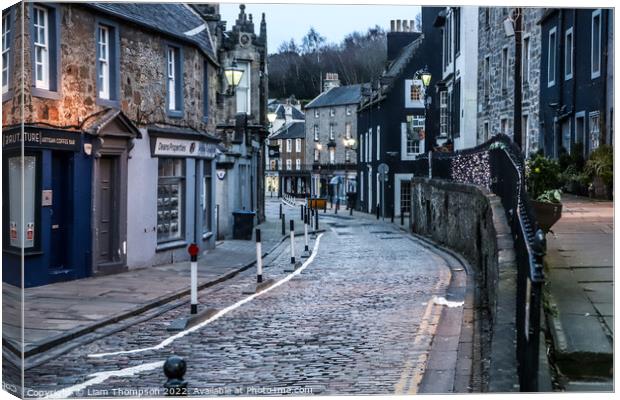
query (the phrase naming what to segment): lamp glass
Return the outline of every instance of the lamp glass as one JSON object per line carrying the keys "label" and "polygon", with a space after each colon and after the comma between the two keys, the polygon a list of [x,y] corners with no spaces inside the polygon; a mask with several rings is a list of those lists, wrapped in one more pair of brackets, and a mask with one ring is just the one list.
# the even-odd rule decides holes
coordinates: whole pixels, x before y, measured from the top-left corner
{"label": "lamp glass", "polygon": [[237,67],[236,63],[232,63],[234,64],[229,68],[225,69],[225,77],[229,86],[237,87],[243,75],[244,71],[241,69],[237,68]]}
{"label": "lamp glass", "polygon": [[267,118],[270,123],[272,123],[276,120],[277,114],[273,112],[269,112],[268,114],[267,112]]}
{"label": "lamp glass", "polygon": [[424,87],[428,87],[431,81],[432,76],[430,72],[426,71],[425,71],[421,73],[422,84],[423,82]]}

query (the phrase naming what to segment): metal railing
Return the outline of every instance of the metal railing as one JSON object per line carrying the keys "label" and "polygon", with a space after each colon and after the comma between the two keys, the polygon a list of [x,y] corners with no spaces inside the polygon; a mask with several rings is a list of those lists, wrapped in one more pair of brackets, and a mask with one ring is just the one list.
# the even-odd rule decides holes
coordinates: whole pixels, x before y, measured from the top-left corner
{"label": "metal railing", "polygon": [[507,135],[497,135],[485,143],[473,148],[451,153],[432,153],[419,157],[414,163],[414,174],[458,182],[469,183],[485,186],[500,198],[506,214],[513,238],[517,264],[517,300],[516,305],[517,355],[520,390],[528,392],[538,391],[538,367],[542,286],[544,281],[543,261],[546,245],[545,235],[539,227],[531,208],[526,190],[525,177],[525,163],[520,150]]}

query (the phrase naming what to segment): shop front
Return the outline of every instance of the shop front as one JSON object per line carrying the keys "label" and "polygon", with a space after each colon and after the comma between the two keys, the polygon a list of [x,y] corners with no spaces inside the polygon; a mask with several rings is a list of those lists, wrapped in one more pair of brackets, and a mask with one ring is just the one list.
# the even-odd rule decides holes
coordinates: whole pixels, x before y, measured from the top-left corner
{"label": "shop front", "polygon": [[91,236],[91,178],[93,162],[91,136],[79,131],[58,129],[33,125],[25,125],[4,128],[2,132],[3,172],[2,188],[4,205],[3,210],[3,281],[15,286],[22,286],[22,257],[23,253],[23,287],[39,286],[54,282],[88,277],[91,273],[91,243],[82,239]]}
{"label": "shop front", "polygon": [[215,160],[218,138],[189,129],[157,126],[144,130],[144,134],[148,136],[148,141],[141,143],[130,163],[130,186],[129,199],[130,209],[128,246],[129,246],[128,262],[130,267],[148,266],[170,263],[189,259],[186,248],[191,243],[197,243],[202,251],[214,247],[215,243],[214,231],[216,218],[215,213]]}

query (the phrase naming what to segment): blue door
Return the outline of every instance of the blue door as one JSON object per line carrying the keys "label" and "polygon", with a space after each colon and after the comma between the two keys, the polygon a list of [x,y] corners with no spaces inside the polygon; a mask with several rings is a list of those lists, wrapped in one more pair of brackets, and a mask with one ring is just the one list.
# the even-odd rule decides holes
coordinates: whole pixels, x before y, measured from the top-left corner
{"label": "blue door", "polygon": [[73,209],[72,198],[71,194],[73,185],[72,178],[72,153],[56,152],[52,152],[52,204],[51,208],[50,259],[49,272],[51,281],[60,281],[75,278],[74,268],[70,264],[71,245],[72,245],[71,237],[73,227],[71,225]]}

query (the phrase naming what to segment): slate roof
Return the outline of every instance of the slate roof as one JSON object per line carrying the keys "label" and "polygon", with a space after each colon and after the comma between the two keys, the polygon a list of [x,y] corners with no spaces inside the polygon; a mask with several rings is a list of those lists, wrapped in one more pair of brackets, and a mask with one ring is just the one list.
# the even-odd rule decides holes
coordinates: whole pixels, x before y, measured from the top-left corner
{"label": "slate roof", "polygon": [[[286,109],[283,103],[273,103],[268,106],[268,112],[275,112],[277,116],[277,119],[286,119]],[[291,115],[293,120],[305,120],[305,114],[295,107],[290,105],[291,109]]]}
{"label": "slate roof", "polygon": [[[206,22],[193,10],[187,5],[180,3],[112,3],[97,2],[84,4],[101,12],[136,24],[146,28],[151,29],[197,46],[216,63],[215,54],[206,27]],[[185,34],[199,27],[205,28],[194,34]]]}
{"label": "slate roof", "polygon": [[298,121],[296,122],[292,122],[285,125],[276,132],[273,136],[269,138],[270,140],[277,139],[284,139],[305,138],[305,122]]}
{"label": "slate roof", "polygon": [[361,84],[356,84],[354,85],[350,85],[331,88],[330,90],[322,93],[308,104],[305,108],[314,108],[334,106],[359,103],[361,96]]}

